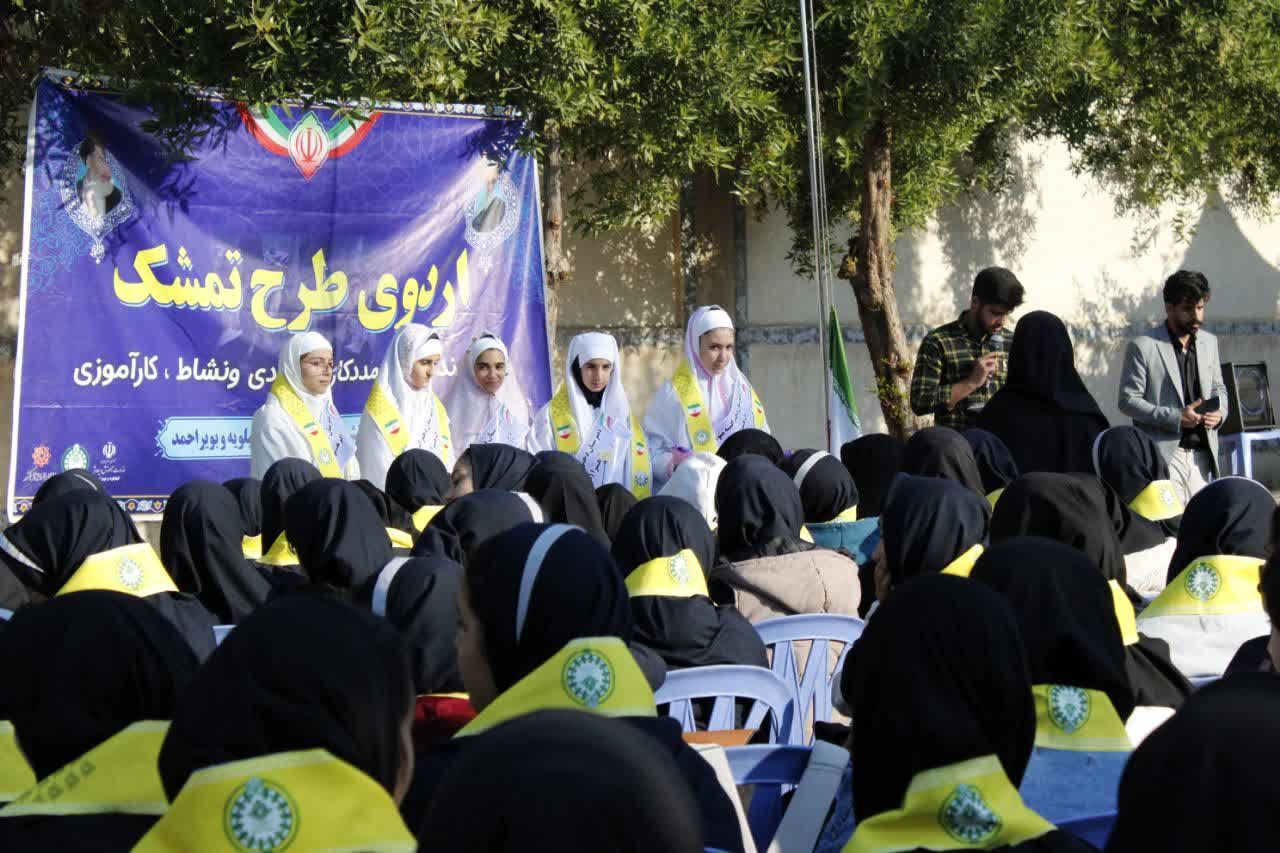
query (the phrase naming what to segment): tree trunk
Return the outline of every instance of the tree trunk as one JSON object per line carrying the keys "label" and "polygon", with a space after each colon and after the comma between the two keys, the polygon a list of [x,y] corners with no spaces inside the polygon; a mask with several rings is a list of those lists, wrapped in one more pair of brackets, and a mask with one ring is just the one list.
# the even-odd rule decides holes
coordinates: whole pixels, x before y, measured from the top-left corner
{"label": "tree trunk", "polygon": [[545,153],[543,209],[544,222],[543,239],[544,262],[546,275],[546,285],[545,289],[548,339],[554,364],[556,360],[556,339],[559,305],[559,285],[570,277],[570,268],[563,249],[564,219],[562,184],[561,147],[558,125],[550,120],[544,128]]}
{"label": "tree trunk", "polygon": [[902,324],[893,283],[894,265],[891,217],[892,189],[891,173],[892,151],[891,129],[882,118],[872,126],[864,137],[862,171],[863,188],[858,232],[850,241],[848,254],[841,265],[839,277],[850,280],[857,302],[861,322],[876,377],[877,393],[889,433],[904,439],[921,426],[911,411],[909,397],[913,362]]}

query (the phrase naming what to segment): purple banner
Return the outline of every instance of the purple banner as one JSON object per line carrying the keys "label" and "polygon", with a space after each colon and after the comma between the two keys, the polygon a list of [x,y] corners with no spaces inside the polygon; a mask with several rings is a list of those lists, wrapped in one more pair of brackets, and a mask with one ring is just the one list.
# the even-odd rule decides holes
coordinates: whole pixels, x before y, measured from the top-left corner
{"label": "purple banner", "polygon": [[126,105],[108,91],[69,88],[69,82],[48,74],[37,86],[28,148],[22,289],[9,501],[10,518],[26,513],[39,484],[62,469],[91,469],[132,514],[157,515],[176,486],[196,477],[220,481],[249,474],[249,421],[270,387],[280,346],[290,332],[319,331],[335,344],[335,401],[354,426],[394,330],[412,321],[436,327],[445,339],[445,372],[432,386],[444,394],[472,338],[487,329],[507,341],[515,377],[533,412],[551,397],[535,163],[514,147],[525,126],[512,110],[458,105],[377,104],[361,119],[341,119],[328,109],[292,107],[260,112],[210,97],[217,120],[187,160],[173,157],[142,127],[153,116],[144,108]]}

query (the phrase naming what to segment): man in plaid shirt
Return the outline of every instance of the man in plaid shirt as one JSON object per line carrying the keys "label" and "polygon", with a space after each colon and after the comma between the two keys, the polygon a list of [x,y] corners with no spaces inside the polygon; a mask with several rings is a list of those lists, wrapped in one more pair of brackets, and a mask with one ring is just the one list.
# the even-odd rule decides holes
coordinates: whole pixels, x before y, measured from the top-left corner
{"label": "man in plaid shirt", "polygon": [[936,425],[962,430],[976,426],[981,409],[1004,383],[1007,371],[1006,357],[1010,347],[1009,336],[1003,334],[1006,318],[1023,303],[1024,288],[1012,272],[1001,267],[991,267],[981,271],[975,278],[970,305],[957,320],[930,331],[921,344],[915,363],[911,391],[911,408],[917,416],[934,415]]}

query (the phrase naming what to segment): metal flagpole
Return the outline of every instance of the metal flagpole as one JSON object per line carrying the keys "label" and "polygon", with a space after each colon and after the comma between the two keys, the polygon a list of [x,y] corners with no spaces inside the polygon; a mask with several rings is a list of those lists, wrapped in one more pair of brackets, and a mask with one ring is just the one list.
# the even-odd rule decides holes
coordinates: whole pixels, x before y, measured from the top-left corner
{"label": "metal flagpole", "polygon": [[[814,250],[814,278],[818,293],[818,338],[824,378],[823,397],[829,443],[832,416],[830,399],[832,378],[828,356],[830,344],[827,331],[830,301],[827,253],[825,179],[822,173],[822,154],[820,148],[820,124],[815,59],[811,57],[810,9],[808,0],[799,0],[802,34],[802,50],[810,174],[811,208]],[[816,53],[816,42],[811,48]]]}

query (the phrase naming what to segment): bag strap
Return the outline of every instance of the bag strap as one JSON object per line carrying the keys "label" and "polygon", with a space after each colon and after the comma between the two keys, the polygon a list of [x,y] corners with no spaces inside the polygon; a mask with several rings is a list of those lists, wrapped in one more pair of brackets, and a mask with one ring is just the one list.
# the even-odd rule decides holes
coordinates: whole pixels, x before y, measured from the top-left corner
{"label": "bag strap", "polygon": [[811,853],[818,839],[839,786],[845,767],[850,763],[850,753],[842,747],[821,741],[815,741],[806,768],[769,848],[769,853]]}
{"label": "bag strap", "polygon": [[728,760],[724,747],[716,744],[689,744],[714,770],[717,780],[725,792],[736,814],[742,838],[744,853],[758,853]]}

